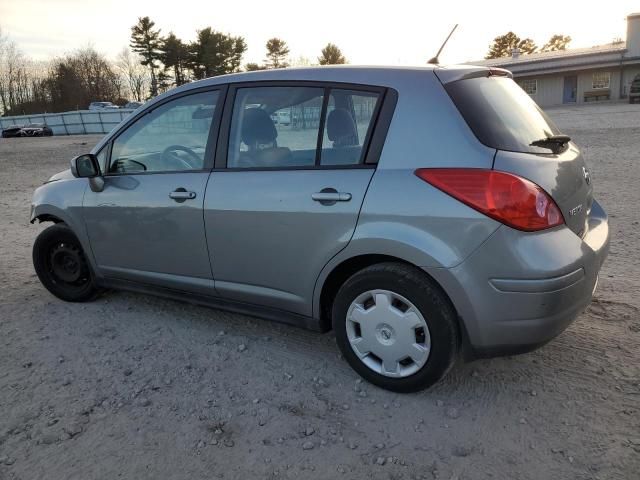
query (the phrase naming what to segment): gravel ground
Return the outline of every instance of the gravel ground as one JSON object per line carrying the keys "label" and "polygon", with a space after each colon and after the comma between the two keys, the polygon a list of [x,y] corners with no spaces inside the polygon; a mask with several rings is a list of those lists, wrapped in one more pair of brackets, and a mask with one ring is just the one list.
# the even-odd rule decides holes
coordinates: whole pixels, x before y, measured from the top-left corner
{"label": "gravel ground", "polygon": [[68,304],[53,298],[38,282],[31,263],[31,245],[37,233],[46,226],[30,226],[27,219],[32,190],[50,175],[66,168],[69,157],[87,151],[99,138],[90,136],[0,140],[0,434],[0,479],[186,478],[541,479],[633,479],[640,470],[640,352],[640,308],[639,164],[640,106],[617,104],[553,110],[549,113],[584,149],[593,174],[597,196],[611,215],[613,242],[593,304],[568,330],[542,349],[527,355],[459,364],[443,382],[426,392],[409,395],[392,394],[362,382],[340,357],[332,334],[323,335],[243,316],[132,293],[110,292],[91,304]]}

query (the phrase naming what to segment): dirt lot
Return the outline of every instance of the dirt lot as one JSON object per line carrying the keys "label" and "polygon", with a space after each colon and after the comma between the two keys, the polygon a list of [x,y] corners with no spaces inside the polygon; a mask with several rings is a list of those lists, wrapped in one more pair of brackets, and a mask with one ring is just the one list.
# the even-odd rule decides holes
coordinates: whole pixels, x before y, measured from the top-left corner
{"label": "dirt lot", "polygon": [[415,395],[396,395],[362,383],[341,358],[331,334],[321,335],[278,324],[148,296],[113,292],[90,304],[66,304],[54,298],[39,284],[31,264],[31,243],[42,227],[27,223],[32,190],[53,173],[66,168],[69,157],[88,150],[99,138],[81,137],[0,140],[0,471],[0,479],[184,478],[543,479],[638,479],[640,470],[640,268],[639,187],[640,106],[618,105],[551,110],[551,115],[583,147],[592,170],[597,196],[611,215],[613,242],[593,305],[565,333],[539,351],[525,355],[459,365],[438,387]]}

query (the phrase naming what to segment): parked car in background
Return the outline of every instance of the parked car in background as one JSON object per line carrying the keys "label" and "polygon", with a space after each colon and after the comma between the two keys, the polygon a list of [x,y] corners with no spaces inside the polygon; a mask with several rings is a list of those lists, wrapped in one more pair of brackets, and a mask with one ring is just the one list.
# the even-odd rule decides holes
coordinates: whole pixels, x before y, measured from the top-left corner
{"label": "parked car in background", "polygon": [[53,130],[45,124],[41,123],[32,123],[25,125],[17,125],[6,128],[2,130],[2,138],[19,137],[30,137],[53,136]]}
{"label": "parked car in background", "polygon": [[634,79],[630,87],[629,96],[629,103],[633,103],[640,102],[640,75],[637,75]]}
{"label": "parked car in background", "polygon": [[132,101],[134,102],[129,102],[122,108],[129,109],[136,109],[143,105],[143,103],[142,102]]}
{"label": "parked car in background", "polygon": [[119,107],[111,102],[91,102],[87,110],[96,111],[110,109],[119,109]]}
{"label": "parked car in background", "polygon": [[291,124],[291,111],[290,107],[285,109],[279,110],[271,114],[271,118],[274,122],[274,124],[288,126]]}
{"label": "parked car in background", "polygon": [[[221,76],[185,85],[152,99],[105,137],[91,151],[72,160],[70,169],[55,175],[34,192],[30,219],[56,223],[39,233],[33,248],[34,269],[49,292],[67,301],[88,301],[103,288],[130,289],[196,302],[323,331],[333,329],[344,358],[366,380],[399,393],[413,391],[435,384],[461,356],[467,359],[521,353],[535,349],[560,334],[590,303],[609,244],[608,215],[593,197],[592,179],[579,148],[557,127],[503,69],[468,66],[409,68],[340,67],[281,69]],[[318,119],[287,128],[273,119],[274,112],[318,109]]]}

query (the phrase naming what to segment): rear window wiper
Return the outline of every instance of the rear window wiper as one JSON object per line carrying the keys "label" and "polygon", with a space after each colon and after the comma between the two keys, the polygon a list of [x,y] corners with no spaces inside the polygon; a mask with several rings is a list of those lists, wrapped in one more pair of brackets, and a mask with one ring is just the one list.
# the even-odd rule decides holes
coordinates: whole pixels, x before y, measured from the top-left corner
{"label": "rear window wiper", "polygon": [[569,143],[571,139],[568,135],[552,135],[541,139],[531,142],[530,146],[533,146],[551,149],[555,153],[563,149],[565,145]]}

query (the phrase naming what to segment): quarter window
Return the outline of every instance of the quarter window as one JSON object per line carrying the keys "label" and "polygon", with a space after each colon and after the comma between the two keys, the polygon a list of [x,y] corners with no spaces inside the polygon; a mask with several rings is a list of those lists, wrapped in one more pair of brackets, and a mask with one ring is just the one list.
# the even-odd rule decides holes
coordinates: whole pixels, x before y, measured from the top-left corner
{"label": "quarter window", "polygon": [[610,88],[610,72],[594,72],[592,80],[592,89],[606,89]]}
{"label": "quarter window", "polygon": [[535,79],[524,79],[526,80],[521,80],[519,83],[521,87],[527,94],[532,95],[536,95],[537,93],[537,80]]}
{"label": "quarter window", "polygon": [[352,165],[361,163],[364,146],[378,102],[379,94],[351,90],[316,87],[275,87],[238,88],[234,102],[227,158],[227,168],[310,167],[316,165]]}
{"label": "quarter window", "polygon": [[183,96],[167,102],[154,109],[140,118],[117,137],[113,143],[109,173],[131,173],[200,170],[204,168],[206,147],[218,97],[218,91],[210,91]]}
{"label": "quarter window", "polygon": [[346,165],[362,163],[363,147],[367,139],[367,135],[372,125],[373,116],[376,109],[379,95],[375,93],[337,89],[332,89],[327,109],[327,114],[322,145],[321,160],[321,165]]}

